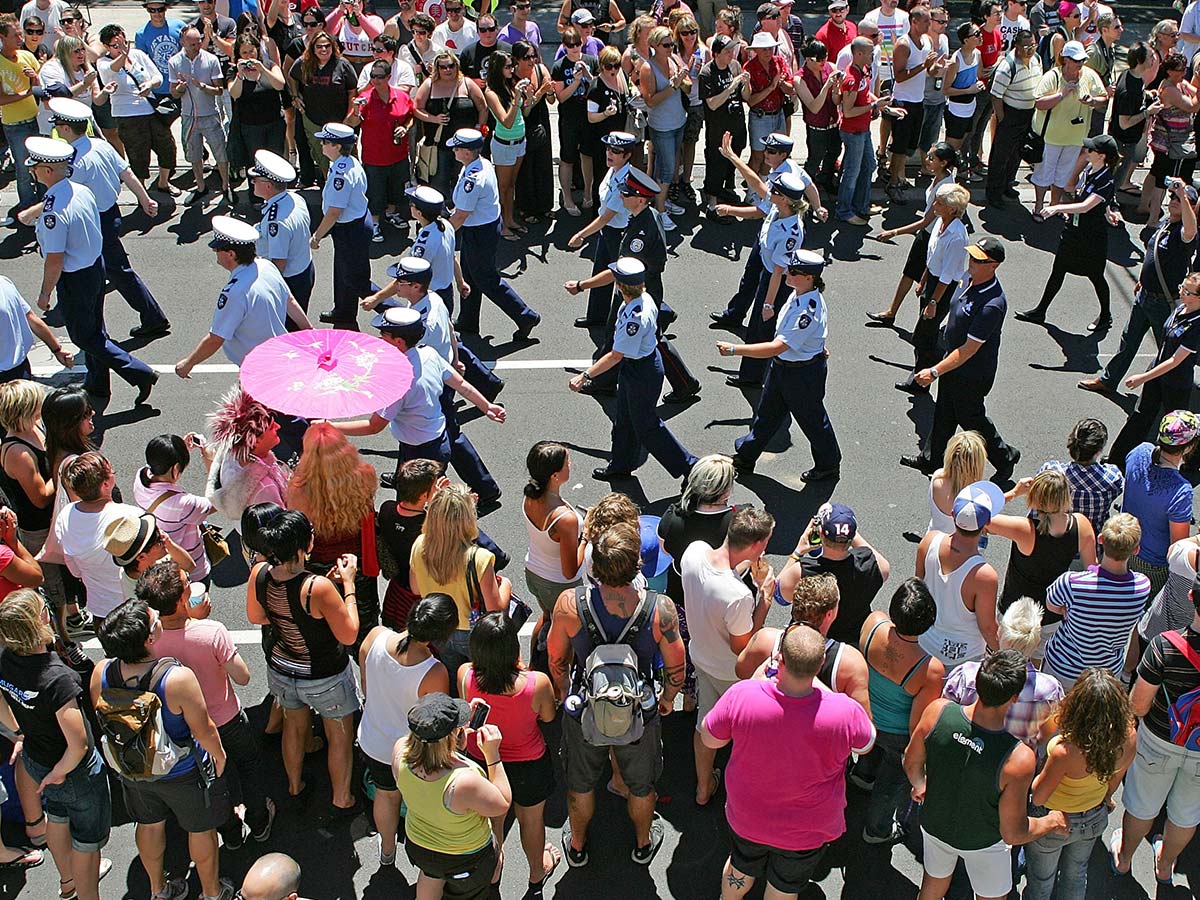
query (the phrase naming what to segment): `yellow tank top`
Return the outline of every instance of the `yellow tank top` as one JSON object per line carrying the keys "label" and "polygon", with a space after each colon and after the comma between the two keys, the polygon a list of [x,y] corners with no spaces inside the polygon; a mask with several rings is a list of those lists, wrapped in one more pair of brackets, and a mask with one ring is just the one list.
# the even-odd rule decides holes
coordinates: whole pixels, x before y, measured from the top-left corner
{"label": "yellow tank top", "polygon": [[[469,591],[466,576],[466,558],[465,554],[462,573],[450,583],[440,583],[428,570],[423,556],[424,534],[416,539],[410,554],[410,566],[415,576],[418,593],[422,596],[427,596],[431,593],[440,592],[449,595],[455,602],[459,612],[458,630],[468,630],[470,626],[470,613],[471,609]],[[475,557],[477,575],[481,580],[487,566],[494,563],[494,553],[481,547],[476,549]]]}
{"label": "yellow tank top", "polygon": [[[436,781],[428,781],[413,773],[402,760],[397,773],[397,785],[407,805],[406,838],[429,850],[448,854],[465,855],[481,850],[492,838],[489,820],[476,812],[461,814],[452,812],[445,806],[444,793],[451,782],[469,770],[463,767],[453,768]],[[482,772],[479,766],[460,754],[456,754],[457,758],[467,762],[476,772]]]}
{"label": "yellow tank top", "polygon": [[[1083,812],[1093,808],[1103,801],[1107,791],[1107,783],[1100,780],[1096,775],[1090,773],[1081,778],[1063,777],[1045,804],[1048,809],[1071,813]],[[1056,735],[1048,742],[1047,753],[1052,752],[1061,741],[1061,735]]]}

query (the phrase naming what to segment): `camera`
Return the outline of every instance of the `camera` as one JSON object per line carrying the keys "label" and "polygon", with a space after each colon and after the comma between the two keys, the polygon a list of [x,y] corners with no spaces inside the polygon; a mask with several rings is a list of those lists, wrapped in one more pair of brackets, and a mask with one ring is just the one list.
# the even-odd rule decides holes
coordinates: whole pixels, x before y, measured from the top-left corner
{"label": "camera", "polygon": [[1181,183],[1180,179],[1168,176],[1164,180],[1164,185],[1166,189],[1171,190]]}

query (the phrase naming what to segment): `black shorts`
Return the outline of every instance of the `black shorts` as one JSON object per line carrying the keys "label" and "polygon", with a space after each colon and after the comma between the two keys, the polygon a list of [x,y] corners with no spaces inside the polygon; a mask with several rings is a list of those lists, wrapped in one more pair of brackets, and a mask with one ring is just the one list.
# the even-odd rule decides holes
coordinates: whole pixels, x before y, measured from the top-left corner
{"label": "black shorts", "polygon": [[220,827],[228,821],[232,808],[226,779],[220,776],[206,790],[201,781],[199,772],[194,770],[178,778],[153,781],[132,781],[120,778],[127,809],[132,819],[139,824],[155,824],[165,821],[169,813],[174,815],[181,827],[188,833],[201,833]]}
{"label": "black shorts", "polygon": [[828,845],[823,845],[814,849],[800,851],[779,849],[744,839],[730,828],[732,843],[730,862],[732,868],[757,880],[765,875],[768,883],[777,890],[784,894],[801,892],[810,880]]}
{"label": "black shorts", "polygon": [[560,147],[560,161],[573,165],[578,163],[580,154],[589,150],[586,145],[589,135],[589,131],[585,113],[582,118],[570,114],[559,116],[558,125],[558,131]]}
{"label": "black shorts", "polygon": [[633,743],[611,747],[590,745],[584,740],[580,720],[570,715],[563,717],[563,748],[568,791],[586,793],[592,792],[609,760],[609,749],[613,751],[620,771],[630,791],[634,796],[643,797],[652,794],[663,767],[663,756],[661,740],[661,718],[656,715],[646,723],[641,739]]}
{"label": "black shorts", "polygon": [[1172,159],[1167,154],[1154,151],[1150,172],[1150,176],[1155,179],[1156,185],[1160,188],[1165,188],[1164,178],[1169,177],[1176,177],[1190,184],[1197,163],[1197,159]]}
{"label": "black shorts", "polygon": [[944,120],[946,128],[946,139],[961,140],[965,138],[970,130],[973,117],[960,117],[950,112],[948,108],[944,111]]}
{"label": "black shorts", "polygon": [[375,787],[385,791],[398,791],[398,787],[392,767],[389,763],[384,763],[374,759],[363,752],[365,767]]}
{"label": "black shorts", "polygon": [[504,763],[504,768],[508,778],[511,790],[513,804],[524,807],[532,807],[547,800],[554,791],[556,782],[550,754],[548,749],[538,760]]}
{"label": "black shorts", "polygon": [[410,839],[405,842],[408,858],[413,865],[430,878],[444,880],[443,897],[459,900],[483,900],[491,895],[491,879],[496,863],[495,849],[491,841],[479,851],[467,854],[448,854],[421,847]]}
{"label": "black shorts", "polygon": [[926,272],[927,252],[930,236],[927,230],[923,229],[915,235],[903,268],[903,275],[915,282],[919,282]]}
{"label": "black shorts", "polygon": [[892,120],[891,142],[890,149],[891,154],[896,155],[909,156],[917,150],[922,126],[924,104],[920,101],[912,102],[901,101],[893,103],[894,106],[905,109],[908,113],[902,118]]}

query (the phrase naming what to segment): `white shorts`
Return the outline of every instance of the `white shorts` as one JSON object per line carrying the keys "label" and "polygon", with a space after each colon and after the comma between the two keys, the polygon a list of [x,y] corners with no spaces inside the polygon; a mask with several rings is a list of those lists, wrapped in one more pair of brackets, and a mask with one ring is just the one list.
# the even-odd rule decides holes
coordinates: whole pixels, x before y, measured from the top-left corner
{"label": "white shorts", "polygon": [[1200,824],[1200,753],[1188,750],[1164,740],[1149,731],[1144,724],[1139,724],[1137,731],[1137,752],[1125,778],[1122,803],[1129,814],[1137,819],[1150,820],[1155,819],[1165,803],[1168,821],[1181,828],[1190,828]]}
{"label": "white shorts", "polygon": [[493,137],[490,145],[492,164],[498,166],[513,166],[526,154],[526,140],[522,139],[514,143],[505,143],[501,139]]}
{"label": "white shorts", "polygon": [[1003,841],[979,850],[959,850],[931,835],[922,828],[924,856],[924,871],[934,878],[947,878],[952,875],[959,859],[963,860],[973,892],[978,896],[991,898],[1008,896],[1012,887],[1012,867],[1010,849]]}
{"label": "white shorts", "polygon": [[696,666],[697,709],[696,728],[698,733],[705,717],[710,712],[720,698],[736,681],[724,681],[713,677]]}
{"label": "white shorts", "polygon": [[1040,187],[1056,186],[1064,190],[1071,185],[1071,178],[1077,161],[1082,150],[1080,146],[1063,146],[1046,143],[1042,161],[1034,167],[1031,180],[1034,185]]}

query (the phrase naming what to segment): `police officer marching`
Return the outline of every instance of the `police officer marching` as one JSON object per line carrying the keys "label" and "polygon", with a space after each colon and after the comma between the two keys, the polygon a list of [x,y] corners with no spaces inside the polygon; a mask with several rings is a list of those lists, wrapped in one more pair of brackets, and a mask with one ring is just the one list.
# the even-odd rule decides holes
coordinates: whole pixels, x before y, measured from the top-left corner
{"label": "police officer marching", "polygon": [[[589,237],[599,232],[600,237],[594,248],[592,276],[606,271],[608,266],[619,257],[623,232],[628,223],[630,214],[623,201],[621,190],[629,174],[633,150],[637,143],[636,137],[628,132],[616,131],[602,136],[608,168],[599,186],[600,214],[569,239],[568,246],[574,249],[580,248]],[[612,302],[612,294],[603,286],[590,289],[586,314],[574,321],[576,327],[603,327],[608,324],[608,317]]]}
{"label": "police officer marching", "polygon": [[[407,255],[387,269],[392,280],[391,284],[362,302],[363,308],[370,309],[383,304],[386,310],[404,304],[420,313],[426,332],[420,346],[431,347],[458,373],[465,374],[465,367],[460,359],[457,339],[452,327],[449,310],[437,292],[430,290],[433,268],[427,259]],[[477,496],[480,506],[496,505],[501,495],[501,490],[469,439],[461,430],[455,403],[455,390],[446,384],[441,391],[440,405],[445,421],[446,435],[450,445],[450,463]],[[385,487],[391,486],[385,476]]]}
{"label": "police officer marching", "polygon": [[254,195],[263,201],[256,252],[258,256],[273,263],[280,272],[291,294],[302,309],[307,313],[315,280],[315,268],[312,260],[310,215],[306,202],[294,191],[288,188],[296,182],[297,170],[286,160],[269,150],[261,149],[254,154],[254,165],[247,171]]}
{"label": "police officer marching", "polygon": [[609,267],[621,297],[621,305],[615,326],[612,349],[569,382],[572,391],[581,392],[591,379],[619,366],[623,371],[617,393],[617,406],[613,420],[611,459],[607,466],[593,470],[593,477],[602,480],[630,477],[643,460],[643,450],[647,451],[674,477],[683,478],[698,459],[679,443],[658,414],[657,403],[664,376],[658,345],[658,309],[646,288],[646,267],[640,260],[624,256]]}
{"label": "police officer marching", "polygon": [[46,311],[56,290],[70,338],[84,355],[87,369],[84,388],[98,398],[110,397],[110,369],[138,389],[134,405],[145,403],[159,377],[144,363],[133,357],[111,340],[104,325],[103,304],[105,283],[102,228],[95,198],[90,190],[69,180],[70,162],[76,151],[68,144],[45,137],[32,136],[25,139],[26,165],[31,173],[46,189],[42,210],[35,223],[37,241],[44,260],[42,282],[37,301],[39,309]]}
{"label": "police officer marching", "polygon": [[215,251],[218,264],[230,273],[229,280],[219,294],[209,332],[186,357],[176,364],[175,371],[180,378],[188,378],[196,365],[208,359],[219,350],[223,350],[231,362],[240,365],[251,350],[268,339],[286,333],[289,319],[300,329],[312,328],[306,314],[290,292],[282,274],[271,261],[257,257],[256,246],[260,238],[259,230],[247,222],[227,216],[218,215],[212,218],[213,237],[208,246]]}
{"label": "police officer marching", "polygon": [[331,121],[314,135],[321,143],[323,154],[332,162],[322,193],[322,218],[310,241],[311,250],[317,250],[323,237],[332,233],[334,245],[333,288],[333,309],[319,315],[321,322],[356,331],[358,301],[372,292],[369,250],[372,228],[368,222],[367,179],[362,165],[353,155],[356,139],[355,131],[347,125]]}
{"label": "police officer marching", "polygon": [[526,341],[541,319],[500,275],[496,260],[500,237],[501,208],[496,174],[492,163],[480,156],[484,141],[482,133],[476,129],[464,128],[456,131],[447,143],[462,167],[452,198],[455,211],[449,221],[457,233],[462,273],[471,290],[462,297],[456,327],[461,334],[479,334],[482,296],[486,296],[517,325],[513,341]]}
{"label": "police officer marching", "polygon": [[[804,185],[804,194],[817,221],[824,222],[828,217],[828,210],[822,205],[819,192],[810,177],[800,164],[790,158],[795,143],[789,135],[771,132],[764,140],[764,159],[770,169],[764,180],[732,150],[732,136],[726,132],[722,138],[721,153],[753,187],[754,183],[747,176],[749,172],[769,186],[783,174],[789,173],[797,177]],[[758,252],[758,246],[765,229],[761,229],[747,258],[744,271],[736,292],[721,312],[710,314],[712,328],[740,328],[747,311],[751,308],[762,271],[762,259]],[[772,208],[769,192],[751,191],[745,206],[718,205],[714,211],[719,217],[731,216],[748,220],[765,218]]]}
{"label": "police officer marching", "polygon": [[795,249],[787,266],[787,285],[794,291],[778,314],[774,339],[768,342],[751,344],[716,343],[721,356],[747,356],[770,359],[763,390],[749,433],[735,441],[734,466],[744,471],[752,471],[758,458],[790,412],[810,443],[815,466],[799,475],[806,483],[838,478],[840,471],[840,449],[824,404],[827,373],[827,311],[821,292],[825,288],[821,276],[825,264],[822,255],[809,250]]}
{"label": "police officer marching", "polygon": [[[74,99],[54,97],[49,102],[52,119],[60,135],[75,151],[70,178],[72,182],[86,186],[94,195],[100,218],[102,237],[102,252],[106,277],[126,302],[139,316],[140,324],[129,333],[135,338],[147,338],[164,334],[170,330],[170,324],[164,312],[138,275],[132,270],[129,259],[120,237],[122,219],[117,201],[123,183],[129,187],[148,217],[157,216],[158,206],[129,168],[129,164],[104,140],[93,140],[86,134],[93,115],[90,107]],[[43,208],[39,204],[22,212],[20,220],[31,225]],[[51,325],[61,325],[55,310],[47,317]]]}

